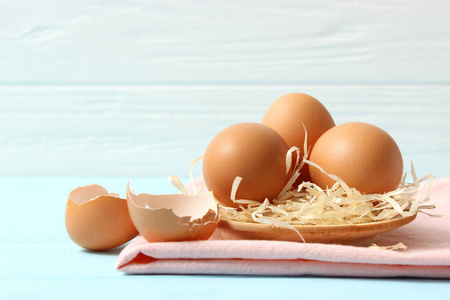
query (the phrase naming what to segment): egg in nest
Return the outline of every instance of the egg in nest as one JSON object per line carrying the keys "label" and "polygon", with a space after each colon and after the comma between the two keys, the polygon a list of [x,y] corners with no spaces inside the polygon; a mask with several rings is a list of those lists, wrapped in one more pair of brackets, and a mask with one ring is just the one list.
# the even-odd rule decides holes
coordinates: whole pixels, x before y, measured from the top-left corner
{"label": "egg in nest", "polygon": [[268,197],[269,201],[280,193],[291,175],[286,168],[286,155],[288,151],[288,147],[282,137],[273,129],[263,124],[247,122],[233,125],[219,132],[208,145],[203,158],[203,174],[207,189],[213,192],[214,196],[222,205],[230,207],[239,207],[236,203],[230,199],[233,183],[237,177],[242,178],[235,199],[249,199],[262,202]]}
{"label": "egg in nest", "polygon": [[[304,151],[305,129],[307,133],[307,149],[312,148],[321,135],[331,128],[335,126],[335,122],[326,108],[319,100],[309,95],[302,93],[290,93],[279,98],[268,108],[261,123],[270,127],[279,133],[286,143],[289,149],[294,146]],[[310,181],[309,170],[306,166],[301,169],[301,173],[297,182]],[[300,153],[302,158],[305,153]]]}
{"label": "egg in nest", "polygon": [[[403,161],[400,149],[394,140],[387,132],[376,126],[371,124],[360,122],[351,122],[338,125],[325,132],[317,141],[311,152],[310,160],[324,169],[327,173],[335,175],[344,181],[348,186],[353,187],[362,193],[367,194],[381,193],[389,192],[398,188],[403,175]],[[335,181],[323,172],[310,164],[309,169],[312,181],[323,189],[330,188],[334,185]]]}

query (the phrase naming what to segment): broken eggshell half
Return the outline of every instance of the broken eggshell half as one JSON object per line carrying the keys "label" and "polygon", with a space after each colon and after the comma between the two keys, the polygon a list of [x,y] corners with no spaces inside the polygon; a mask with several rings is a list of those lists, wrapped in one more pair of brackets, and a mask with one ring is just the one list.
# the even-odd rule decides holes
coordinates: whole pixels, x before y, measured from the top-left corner
{"label": "broken eggshell half", "polygon": [[218,205],[211,192],[200,193],[192,195],[179,194],[154,195],[142,193],[136,195],[130,188],[130,184],[128,181],[127,188],[127,200],[129,212],[133,223],[141,235],[149,242],[189,241],[196,240],[205,240],[209,239],[217,227],[219,220]]}
{"label": "broken eggshell half", "polygon": [[126,200],[113,193],[109,193],[105,188],[99,185],[95,184],[76,188],[70,192],[67,203],[65,213],[65,221],[66,229],[70,238],[78,245],[89,250],[106,250],[114,248],[123,244],[129,241],[138,235],[138,233],[131,220],[128,210]]}

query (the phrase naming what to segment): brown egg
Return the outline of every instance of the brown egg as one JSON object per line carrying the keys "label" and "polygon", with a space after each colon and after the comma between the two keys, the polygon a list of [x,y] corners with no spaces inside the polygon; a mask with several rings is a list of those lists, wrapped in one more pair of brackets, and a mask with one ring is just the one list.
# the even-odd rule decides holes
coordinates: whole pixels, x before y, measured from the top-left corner
{"label": "brown egg", "polygon": [[99,185],[88,185],[90,186],[79,187],[70,192],[66,207],[65,216],[65,222],[67,231],[70,237],[77,245],[90,250],[105,250],[117,247],[129,241],[138,235],[138,233],[132,222],[128,211],[126,199],[119,198],[117,194],[109,194],[106,189]]}
{"label": "brown egg", "polygon": [[277,196],[287,182],[290,174],[286,174],[286,156],[288,148],[285,142],[277,132],[267,126],[257,123],[241,123],[228,127],[215,136],[206,149],[203,160],[203,175],[208,190],[212,191],[217,200],[224,206],[235,207],[239,206],[230,199],[232,185],[237,175],[243,178],[237,191],[236,199],[249,199],[263,202],[267,198],[272,199]]}
{"label": "brown egg", "polygon": [[[272,128],[280,134],[287,143],[288,148],[295,146],[301,149],[301,154],[303,157],[303,149],[305,137],[305,130],[303,124],[307,131],[307,146],[312,148],[319,137],[329,129],[335,126],[335,122],[328,111],[323,104],[313,97],[302,93],[290,93],[279,98],[269,107],[262,121],[262,123]],[[297,182],[306,181],[310,181],[309,171],[306,164],[301,170],[301,174]]]}
{"label": "brown egg", "polygon": [[[391,136],[383,130],[373,125],[359,122],[352,122],[339,125],[329,130],[318,139],[311,153],[310,160],[324,169],[327,173],[338,176],[348,185],[355,188],[365,194],[389,192],[398,188],[403,174],[403,162],[401,153],[399,147]],[[322,188],[332,187],[335,181],[315,167],[310,165],[309,169],[312,181]]]}

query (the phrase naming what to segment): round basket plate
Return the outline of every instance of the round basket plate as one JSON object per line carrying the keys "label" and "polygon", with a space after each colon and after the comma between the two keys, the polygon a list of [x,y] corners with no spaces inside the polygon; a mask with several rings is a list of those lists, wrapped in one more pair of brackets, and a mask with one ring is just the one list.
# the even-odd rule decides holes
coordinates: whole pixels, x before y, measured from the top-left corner
{"label": "round basket plate", "polygon": [[374,242],[380,233],[387,232],[405,225],[413,221],[417,215],[395,218],[391,220],[360,224],[342,225],[297,225],[293,226],[298,232],[288,228],[276,227],[264,224],[243,222],[227,220],[220,220],[219,225],[219,231],[222,238],[234,240],[238,239],[292,241],[299,242],[303,242],[302,238],[297,234],[300,233],[304,240],[311,243],[361,244],[369,244]]}

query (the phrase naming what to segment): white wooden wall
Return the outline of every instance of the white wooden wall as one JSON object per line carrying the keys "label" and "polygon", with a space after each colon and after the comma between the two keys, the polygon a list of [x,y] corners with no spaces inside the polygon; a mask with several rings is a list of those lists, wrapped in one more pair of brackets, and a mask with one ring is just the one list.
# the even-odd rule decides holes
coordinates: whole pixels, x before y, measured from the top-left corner
{"label": "white wooden wall", "polygon": [[165,176],[172,174],[187,177],[190,161],[201,155],[212,137],[228,125],[246,121],[260,121],[269,105],[278,97],[288,92],[304,92],[313,95],[326,105],[337,122],[364,121],[380,126],[394,137],[402,150],[407,166],[411,158],[420,174],[432,172],[439,176],[450,176],[450,1],[202,1],[105,1],[33,1],[0,1],[0,175],[41,176]]}

